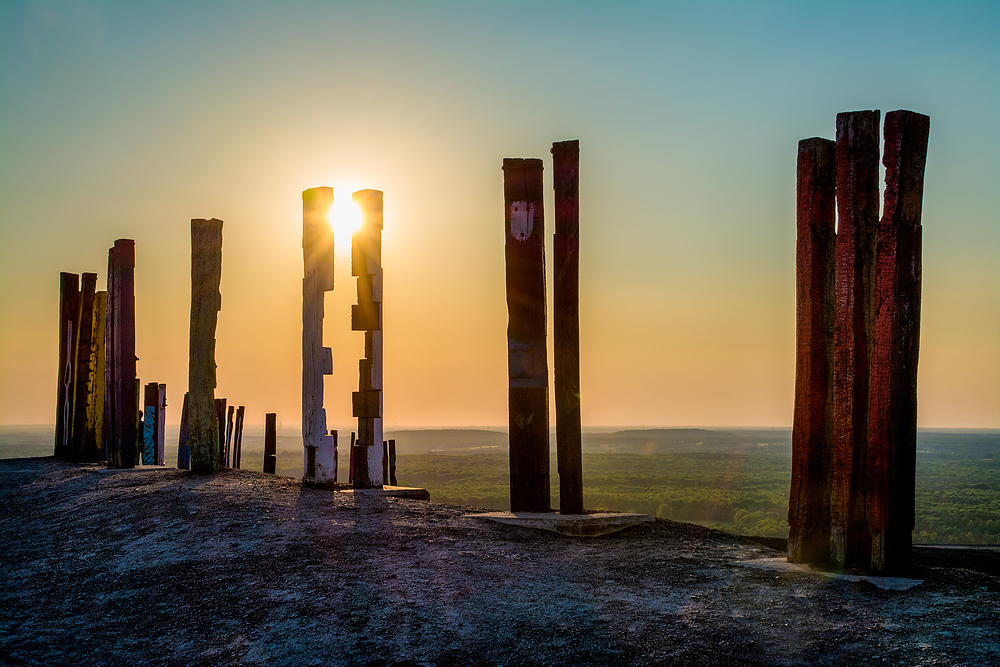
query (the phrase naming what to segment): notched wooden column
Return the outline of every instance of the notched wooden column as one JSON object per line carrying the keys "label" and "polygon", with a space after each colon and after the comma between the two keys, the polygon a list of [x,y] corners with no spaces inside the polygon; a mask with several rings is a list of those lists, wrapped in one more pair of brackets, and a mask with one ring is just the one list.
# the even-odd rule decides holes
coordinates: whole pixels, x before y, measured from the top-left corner
{"label": "notched wooden column", "polygon": [[191,307],[189,353],[189,394],[188,413],[190,432],[190,463],[192,472],[213,472],[219,469],[220,457],[219,431],[214,396],[217,380],[215,355],[217,318],[221,307],[222,235],[223,221],[214,219],[191,219],[192,256],[191,273]]}
{"label": "notched wooden column", "polygon": [[303,484],[332,488],[338,477],[334,437],[327,434],[327,423],[324,405],[324,376],[333,374],[333,360],[331,348],[323,346],[324,293],[334,289],[334,235],[327,216],[334,199],[332,187],[317,187],[302,192],[303,214],[303,234],[302,239],[304,270],[302,289],[302,429],[304,451],[303,468]]}
{"label": "notched wooden column", "polygon": [[357,277],[357,305],[352,305],[352,330],[365,332],[365,357],[359,361],[359,391],[352,394],[353,414],[358,420],[358,431],[353,462],[353,488],[371,488],[384,486],[382,351],[382,299],[383,271],[381,261],[381,252],[383,221],[383,195],[381,191],[368,189],[355,192],[352,198],[364,217],[362,225],[352,238],[352,275]]}
{"label": "notched wooden column", "polygon": [[134,289],[135,245],[132,239],[118,239],[109,251],[107,303],[105,372],[106,444],[108,467],[131,468],[136,465],[138,440],[137,427],[139,407],[135,349],[135,293]]}
{"label": "notched wooden column", "polygon": [[795,396],[792,436],[792,470],[788,515],[789,530],[788,561],[802,563],[826,562],[830,554],[830,507],[831,457],[833,442],[833,361],[835,210],[835,141],[819,138],[801,140],[798,145],[796,203],[796,352]]}
{"label": "notched wooden column", "polygon": [[553,156],[555,233],[554,238],[554,307],[553,320],[554,342],[554,377],[557,459],[560,488],[559,509],[561,514],[583,514],[582,442],[579,331],[579,140],[555,142],[550,150]]}
{"label": "notched wooden column", "polygon": [[833,482],[831,486],[831,557],[840,565],[868,564],[870,556],[870,540],[866,517],[868,384],[870,368],[872,311],[879,205],[878,168],[880,111],[841,112],[837,117],[836,162],[837,167],[836,188],[838,223],[835,251],[834,416]]}
{"label": "notched wooden column", "polygon": [[886,169],[883,213],[878,239],[873,351],[868,422],[869,488],[868,518],[872,541],[871,570],[877,573],[903,573],[910,567],[914,521],[917,396],[916,392],[921,293],[921,218],[923,183],[930,121],[928,116],[901,110],[886,114],[884,129],[884,165]]}
{"label": "notched wooden column", "polygon": [[546,351],[546,324],[542,163],[540,159],[517,159],[503,159],[506,286],[508,313],[509,428],[510,497],[512,511],[550,512],[548,386],[548,375]]}

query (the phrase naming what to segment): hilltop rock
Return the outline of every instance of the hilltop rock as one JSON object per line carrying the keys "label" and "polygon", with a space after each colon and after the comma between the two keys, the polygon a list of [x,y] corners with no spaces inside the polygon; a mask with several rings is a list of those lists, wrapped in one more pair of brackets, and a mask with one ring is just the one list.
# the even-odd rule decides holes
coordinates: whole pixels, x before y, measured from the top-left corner
{"label": "hilltop rock", "polygon": [[605,537],[575,538],[476,519],[474,508],[310,489],[289,478],[237,469],[205,477],[175,470],[112,470],[43,458],[0,460],[0,487],[3,577],[0,583],[0,663],[11,665],[537,665],[977,665],[1000,664],[1000,579],[985,571],[921,566],[901,591],[879,581],[836,578],[810,568],[783,566],[782,554],[758,543],[696,526],[660,520]]}

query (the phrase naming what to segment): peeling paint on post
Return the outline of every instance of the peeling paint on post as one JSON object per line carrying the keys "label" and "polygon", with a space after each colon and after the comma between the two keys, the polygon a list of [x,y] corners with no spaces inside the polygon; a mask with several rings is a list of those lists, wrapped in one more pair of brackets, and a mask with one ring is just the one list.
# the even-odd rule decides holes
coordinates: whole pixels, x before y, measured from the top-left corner
{"label": "peeling paint on post", "polygon": [[546,335],[544,244],[544,223],[542,189],[542,161],[538,159],[509,159],[503,159],[506,286],[508,313],[509,431],[510,493],[512,511],[550,511],[548,388]]}
{"label": "peeling paint on post", "polygon": [[326,215],[334,200],[333,190],[328,187],[318,187],[302,191],[303,231],[302,240],[304,271],[302,287],[302,432],[304,451],[302,483],[322,487],[333,487],[337,473],[334,439],[327,434],[327,423],[324,405],[324,376],[333,374],[333,360],[331,348],[323,346],[324,293],[334,289],[334,236]]}
{"label": "peeling paint on post", "polygon": [[213,219],[191,219],[192,262],[191,267],[191,306],[189,352],[189,418],[191,441],[191,471],[204,473],[219,470],[219,432],[214,396],[217,380],[215,353],[217,320],[221,305],[220,287],[222,267],[223,220]]}
{"label": "peeling paint on post", "polygon": [[367,189],[353,193],[353,200],[360,210],[363,217],[362,227],[352,236],[352,275],[357,277],[357,305],[352,306],[352,330],[365,332],[365,357],[359,361],[359,391],[353,393],[353,416],[358,417],[357,454],[354,458],[353,488],[376,488],[384,485],[383,462],[382,323],[383,272],[381,258],[383,219],[383,193],[378,190]]}
{"label": "peeling paint on post", "polygon": [[788,515],[789,530],[788,561],[801,563],[825,562],[830,556],[830,509],[831,455],[833,443],[833,364],[835,212],[835,142],[819,138],[801,140],[798,146],[796,216],[796,357],[795,398],[792,435],[792,469]]}
{"label": "peeling paint on post", "polygon": [[108,466],[116,468],[133,468],[136,462],[137,439],[138,381],[136,374],[135,337],[135,296],[134,287],[135,245],[132,239],[118,239],[109,251],[108,290],[107,302],[105,384],[107,451]]}
{"label": "peeling paint on post", "polygon": [[926,115],[900,110],[886,114],[884,128],[884,165],[886,169],[883,214],[878,237],[872,367],[868,419],[869,490],[868,519],[872,542],[871,570],[881,574],[905,572],[910,567],[914,521],[917,394],[921,292],[921,217],[923,184],[930,120]]}
{"label": "peeling paint on post", "polygon": [[579,328],[579,140],[555,142],[550,150],[553,156],[555,233],[554,238],[554,310],[553,317],[554,347],[554,377],[557,455],[557,465],[560,483],[560,514],[583,514],[582,446]]}

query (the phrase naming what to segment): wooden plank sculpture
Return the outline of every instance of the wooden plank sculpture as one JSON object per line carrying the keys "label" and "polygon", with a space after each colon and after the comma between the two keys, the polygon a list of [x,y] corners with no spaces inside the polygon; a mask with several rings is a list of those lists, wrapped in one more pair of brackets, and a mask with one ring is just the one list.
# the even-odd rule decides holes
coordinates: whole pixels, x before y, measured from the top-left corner
{"label": "wooden plank sculpture", "polygon": [[560,514],[583,514],[582,445],[582,431],[580,395],[579,302],[579,140],[555,142],[552,147],[555,197],[554,272],[553,298],[554,368],[557,462],[560,485]]}
{"label": "wooden plank sculpture", "polygon": [[188,415],[190,434],[191,472],[210,473],[219,469],[220,455],[219,429],[216,414],[214,395],[217,379],[215,355],[217,318],[221,307],[222,238],[223,220],[213,219],[191,219],[192,262],[191,267],[191,306],[189,346]]}
{"label": "wooden plank sculpture", "polygon": [[91,357],[88,367],[88,377],[87,428],[84,447],[85,461],[100,461],[106,459],[105,444],[106,440],[105,431],[106,408],[105,403],[105,386],[107,295],[107,291],[96,291],[94,300]]}
{"label": "wooden plank sculpture", "polygon": [[263,467],[263,473],[275,474],[276,468],[276,413],[266,413],[265,418],[264,456]]}
{"label": "wooden plank sculpture", "polygon": [[833,440],[832,398],[833,354],[835,207],[835,142],[825,139],[813,138],[800,141],[798,149],[796,265],[797,269],[796,364],[792,441],[792,485],[790,493],[788,554],[790,562],[822,562],[828,560],[830,549],[830,463]]}
{"label": "wooden plank sculpture", "polygon": [[303,484],[332,488],[337,479],[337,468],[335,438],[327,434],[327,422],[324,404],[323,376],[333,374],[332,349],[323,345],[324,294],[334,289],[334,235],[327,219],[328,210],[333,203],[333,190],[327,186],[305,190],[302,194],[303,212],[303,231],[302,240],[304,271],[302,288],[302,433],[304,450],[303,471]]}
{"label": "wooden plank sculpture", "polygon": [[[802,141],[799,156],[797,276],[797,364],[792,478],[789,507],[789,560],[800,562],[830,561],[842,567],[861,567],[877,573],[905,573],[910,563],[915,491],[916,396],[921,280],[921,206],[930,118],[907,110],[887,113],[884,130],[886,179],[882,220],[878,218],[878,137],[880,111],[859,111],[837,114],[835,197],[838,215],[834,255],[834,304],[829,306],[829,248],[832,219],[829,189],[829,141],[816,139]],[[823,508],[829,493],[829,550],[824,549]],[[829,365],[829,321],[833,321],[832,392],[825,372]]]}
{"label": "wooden plank sculpture", "polygon": [[74,381],[80,314],[80,291],[78,274],[62,272],[60,276],[58,377],[55,431],[54,456],[70,460],[72,453],[71,439],[73,422],[73,393],[76,385]]}
{"label": "wooden plank sculpture", "polygon": [[512,511],[550,512],[548,385],[548,372],[546,352],[546,328],[543,201],[542,196],[542,160],[517,158],[503,160],[506,285],[508,313],[509,434],[510,496]]}
{"label": "wooden plank sculpture", "polygon": [[365,332],[365,357],[359,361],[359,391],[352,394],[353,414],[358,420],[358,431],[355,443],[353,481],[354,488],[376,488],[384,485],[383,448],[382,340],[382,297],[383,271],[381,263],[381,252],[383,221],[383,195],[381,191],[368,189],[355,192],[352,198],[362,214],[362,224],[352,237],[352,276],[357,277],[357,304],[352,306],[352,330]]}
{"label": "wooden plank sculpture", "polygon": [[88,405],[92,400],[89,390],[90,368],[94,344],[93,337],[94,333],[93,322],[97,277],[97,273],[83,273],[81,277],[79,304],[78,334],[76,344],[76,357],[75,362],[71,438],[71,458],[76,461],[95,460],[88,457],[86,442],[88,426]]}
{"label": "wooden plank sculpture", "polygon": [[132,239],[118,239],[109,251],[109,260],[105,339],[105,394],[107,443],[106,448],[108,467],[131,468],[136,465],[138,448],[138,380],[136,376],[135,337],[135,294],[134,287],[135,245]]}

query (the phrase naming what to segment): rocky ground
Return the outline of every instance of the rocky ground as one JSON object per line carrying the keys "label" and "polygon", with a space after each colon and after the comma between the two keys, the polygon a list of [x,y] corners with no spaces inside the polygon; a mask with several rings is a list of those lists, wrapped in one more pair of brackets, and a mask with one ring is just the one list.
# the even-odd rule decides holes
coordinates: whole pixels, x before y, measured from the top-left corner
{"label": "rocky ground", "polygon": [[1000,665],[1000,581],[994,555],[973,550],[960,558],[924,550],[911,580],[875,580],[837,577],[783,563],[782,554],[759,543],[688,524],[660,521],[601,538],[573,538],[475,519],[475,508],[303,488],[297,480],[235,469],[204,477],[173,470],[115,471],[45,458],[0,460],[0,565],[0,663],[7,665],[537,665]]}

